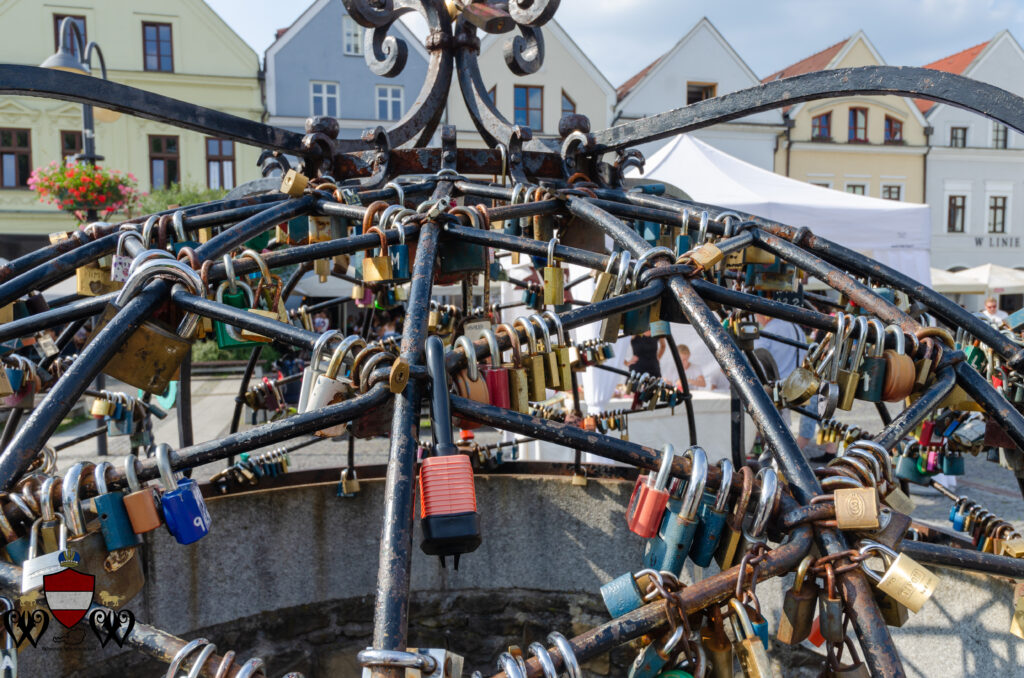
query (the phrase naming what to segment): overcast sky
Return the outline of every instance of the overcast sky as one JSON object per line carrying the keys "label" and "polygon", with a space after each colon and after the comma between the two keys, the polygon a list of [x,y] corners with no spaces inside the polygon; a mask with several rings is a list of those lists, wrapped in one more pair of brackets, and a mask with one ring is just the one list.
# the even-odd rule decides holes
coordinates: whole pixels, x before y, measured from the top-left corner
{"label": "overcast sky", "polygon": [[[1024,0],[1011,0],[721,0],[563,0],[555,17],[615,87],[672,47],[701,17],[706,15],[760,78],[863,29],[889,65],[922,65],[987,40],[1007,28],[1019,39],[1024,33]],[[250,0],[206,0],[262,57],[277,28],[289,26],[312,1]]]}

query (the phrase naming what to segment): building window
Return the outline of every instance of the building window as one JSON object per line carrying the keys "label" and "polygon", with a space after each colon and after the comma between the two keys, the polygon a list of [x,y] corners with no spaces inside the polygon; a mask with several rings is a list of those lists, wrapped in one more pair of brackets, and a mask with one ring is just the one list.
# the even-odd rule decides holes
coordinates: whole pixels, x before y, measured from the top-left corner
{"label": "building window", "polygon": [[988,232],[1001,234],[1006,232],[1006,218],[1007,196],[990,196],[988,210]]}
{"label": "building window", "polygon": [[379,120],[397,120],[401,117],[403,110],[403,89],[399,86],[376,86],[377,115]]}
{"label": "building window", "polygon": [[846,184],[846,192],[853,194],[860,195],[866,195],[866,184]]}
{"label": "building window", "polygon": [[144,70],[151,71],[173,72],[172,28],[170,23],[157,23],[143,22],[144,51]]}
{"label": "building window", "polygon": [[81,131],[73,130],[61,130],[59,134],[60,138],[61,156],[66,160],[83,152],[83,137]]}
{"label": "building window", "polygon": [[542,86],[524,86],[516,85],[514,91],[514,124],[526,126],[539,133],[543,128],[543,121]]}
{"label": "building window", "polygon": [[576,113],[576,104],[563,90],[561,94],[561,116],[564,117],[568,115],[572,115]]}
{"label": "building window", "polygon": [[231,140],[207,137],[206,142],[207,176],[208,187],[212,189],[232,189],[235,185],[235,167],[234,146]]}
{"label": "building window", "polygon": [[901,185],[883,185],[882,188],[881,197],[884,199],[899,201],[901,200]]}
{"label": "building window", "polygon": [[899,144],[903,143],[903,137],[902,132],[903,126],[903,122],[887,115],[885,118],[885,143],[890,144]]}
{"label": "building window", "polygon": [[959,147],[961,148],[966,147],[967,129],[966,127],[950,127],[950,147]]}
{"label": "building window", "polygon": [[1001,123],[993,122],[993,148],[1000,149],[1006,149],[1008,146],[1007,142],[1008,138],[1007,127]]}
{"label": "building window", "polygon": [[[59,48],[60,36],[60,26],[65,18],[71,18],[76,25],[80,32],[83,40],[83,45],[88,43],[86,31],[86,17],[77,15],[53,14],[54,30],[54,48],[55,52]],[[69,46],[72,52],[77,58],[81,59],[77,41],[73,37],[73,32],[69,37]]]}
{"label": "building window", "polygon": [[812,120],[812,140],[822,141],[823,140],[831,140],[831,111],[814,117]]}
{"label": "building window", "polygon": [[149,149],[151,176],[151,184],[154,190],[167,188],[174,184],[180,183],[180,170],[179,140],[178,136],[149,135]]}
{"label": "building window", "polygon": [[966,196],[960,195],[949,195],[947,201],[947,232],[952,233],[963,233],[964,231],[966,208]]}
{"label": "building window", "polygon": [[337,83],[311,81],[311,110],[313,116],[320,116],[337,117],[339,108],[338,91],[338,87]]}
{"label": "building window", "polygon": [[717,86],[715,83],[687,83],[686,101],[687,105],[690,105],[706,99],[715,98]]}
{"label": "building window", "polygon": [[31,132],[27,129],[0,129],[0,188],[22,188],[28,186],[28,181],[31,170]]}
{"label": "building window", "polygon": [[852,107],[849,111],[848,142],[865,143],[868,141],[867,132],[867,117],[868,111],[866,108]]}
{"label": "building window", "polygon": [[348,15],[343,18],[343,50],[345,55],[360,56],[363,54],[363,45],[364,29]]}
{"label": "building window", "polygon": [[487,95],[489,98],[492,106],[496,106],[496,85],[491,87],[491,89],[487,91]]}

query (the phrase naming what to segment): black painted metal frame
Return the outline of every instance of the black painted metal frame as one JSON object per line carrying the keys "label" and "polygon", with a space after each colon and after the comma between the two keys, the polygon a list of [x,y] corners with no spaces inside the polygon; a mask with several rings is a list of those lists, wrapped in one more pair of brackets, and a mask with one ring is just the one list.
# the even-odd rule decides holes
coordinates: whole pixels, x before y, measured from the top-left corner
{"label": "black painted metal frame", "polygon": [[[404,66],[404,45],[387,31],[403,12],[418,11],[428,22],[429,76],[413,109],[390,129],[371,130],[360,140],[339,140],[333,120],[312,119],[304,136],[110,82],[31,67],[0,65],[0,93],[51,97],[96,105],[301,157],[306,175],[330,174],[341,185],[357,188],[362,205],[397,195],[385,182],[410,174],[434,176],[405,185],[405,191],[443,200],[472,195],[510,202],[513,189],[469,179],[461,174],[507,174],[520,183],[545,183],[552,198],[489,209],[492,221],[538,215],[564,215],[574,228],[596,229],[638,259],[651,249],[622,218],[650,220],[696,231],[697,221],[683,222],[684,209],[717,217],[724,208],[623,191],[620,177],[628,152],[613,166],[598,161],[602,154],[800,101],[855,94],[896,94],[931,99],[981,113],[1024,133],[1024,100],[996,88],[945,73],[909,68],[873,67],[822,72],[774,82],[594,133],[581,115],[568,119],[560,146],[504,119],[483,93],[477,60],[478,28],[461,16],[452,24],[442,3],[431,0],[344,0],[350,15],[367,28],[368,62],[377,73],[394,76]],[[389,392],[387,368],[368,374],[365,392],[345,402],[207,442],[183,445],[172,457],[173,468],[184,469],[351,420],[394,398],[373,647],[403,651],[407,643],[414,482],[419,414],[426,387],[423,353],[437,251],[450,239],[537,256],[547,255],[547,242],[459,225],[448,216],[423,216],[404,226],[404,237],[418,243],[399,357],[409,365],[412,379],[397,395]],[[831,315],[759,298],[694,276],[699,271],[656,252],[634,291],[558,314],[564,328],[570,329],[661,300],[667,317],[692,324],[718,360],[788,481],[792,499],[784,497],[779,509],[805,506],[823,490],[747,359],[724,330],[708,303],[785,318],[823,331],[836,329]],[[128,302],[59,378],[27,419],[14,424],[0,459],[0,489],[7,490],[21,477],[61,420],[126,337],[168,299],[183,310],[249,329],[302,349],[312,347],[316,334],[199,297],[180,286],[157,278]],[[757,224],[717,243],[724,252],[755,245],[823,280],[869,312],[913,335],[922,328],[914,320],[856,280],[867,276],[905,292],[949,324],[965,328],[1017,370],[1024,368],[1024,348],[931,290],[894,271],[807,231],[743,214]],[[313,191],[293,198],[279,193],[185,208],[185,230],[222,225],[222,232],[195,250],[199,263],[211,261],[207,282],[216,283],[226,275],[220,259],[251,238],[296,215],[317,214],[362,218],[366,207],[338,202],[330,192]],[[76,268],[113,251],[119,229],[141,230],[139,220],[96,228],[20,258],[0,269],[0,306],[71,276]],[[930,391],[889,423],[874,440],[891,448],[958,384],[1023,448],[1024,420],[957,352],[946,352]],[[463,417],[649,469],[656,469],[660,456],[654,449],[452,396],[452,410]],[[845,602],[872,674],[885,677],[906,675],[862,573],[854,569],[839,578]],[[507,11],[520,35],[509,42],[505,58],[515,72],[535,72],[544,56],[540,27],[551,18],[558,1],[512,0]],[[456,75],[477,128],[492,149],[458,149],[453,130],[444,130],[442,149],[402,149],[402,144],[425,145],[437,127],[452,77]],[[667,624],[664,604],[653,604],[573,642],[583,658]],[[77,301],[0,327],[0,341],[80,321],[104,309],[109,296]],[[834,529],[797,527],[761,576],[789,571],[815,540],[824,555],[848,549],[843,535]],[[364,250],[377,243],[377,236],[359,235],[268,253],[265,260],[273,268]],[[906,547],[920,560],[1024,577],[1020,561],[994,556],[976,558],[932,543]],[[698,610],[733,590],[735,568],[687,589],[687,599]],[[555,254],[560,260],[597,270],[607,267],[608,254],[557,244]],[[597,185],[578,187],[569,182],[571,170],[585,172]],[[466,356],[454,351],[445,360],[449,372],[464,367]],[[139,479],[157,477],[155,463],[142,462]],[[685,479],[689,463],[677,458],[671,474]],[[255,270],[251,259],[235,259],[235,272]],[[527,337],[498,335],[501,349]],[[374,667],[374,676],[401,676],[397,669]],[[474,344],[476,360],[488,357],[487,343]],[[712,221],[709,233],[724,236],[724,225]],[[111,487],[124,486],[124,478],[113,473]],[[183,444],[192,436],[186,422],[181,433]],[[387,231],[390,244],[398,243],[398,231]],[[720,481],[712,469],[709,487]],[[86,479],[83,493],[95,491]]]}

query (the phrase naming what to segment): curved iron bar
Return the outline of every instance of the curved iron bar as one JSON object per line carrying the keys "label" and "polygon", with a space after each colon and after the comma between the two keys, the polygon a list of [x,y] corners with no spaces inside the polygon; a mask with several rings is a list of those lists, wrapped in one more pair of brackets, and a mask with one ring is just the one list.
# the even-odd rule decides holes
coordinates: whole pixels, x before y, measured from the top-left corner
{"label": "curved iron bar", "polygon": [[898,95],[925,99],[958,107],[996,120],[1024,134],[1024,99],[995,86],[946,72],[916,67],[867,66],[818,71],[770,82],[591,133],[592,142],[585,150],[586,155],[598,155],[695,130],[760,112],[811,100],[856,95]]}

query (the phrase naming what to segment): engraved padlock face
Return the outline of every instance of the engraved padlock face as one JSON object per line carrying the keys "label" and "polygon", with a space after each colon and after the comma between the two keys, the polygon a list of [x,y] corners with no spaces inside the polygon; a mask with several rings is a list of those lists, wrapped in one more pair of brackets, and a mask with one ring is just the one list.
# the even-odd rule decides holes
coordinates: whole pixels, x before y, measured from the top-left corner
{"label": "engraved padlock face", "polygon": [[880,508],[877,490],[871,486],[862,488],[842,488],[834,491],[837,524],[840,530],[870,530],[879,528],[879,520]]}
{"label": "engraved padlock face", "polygon": [[183,478],[178,480],[178,485],[177,489],[165,492],[161,499],[164,514],[168,528],[177,541],[181,544],[186,545],[197,541],[208,533],[212,522],[207,507],[196,482],[190,479]]}

